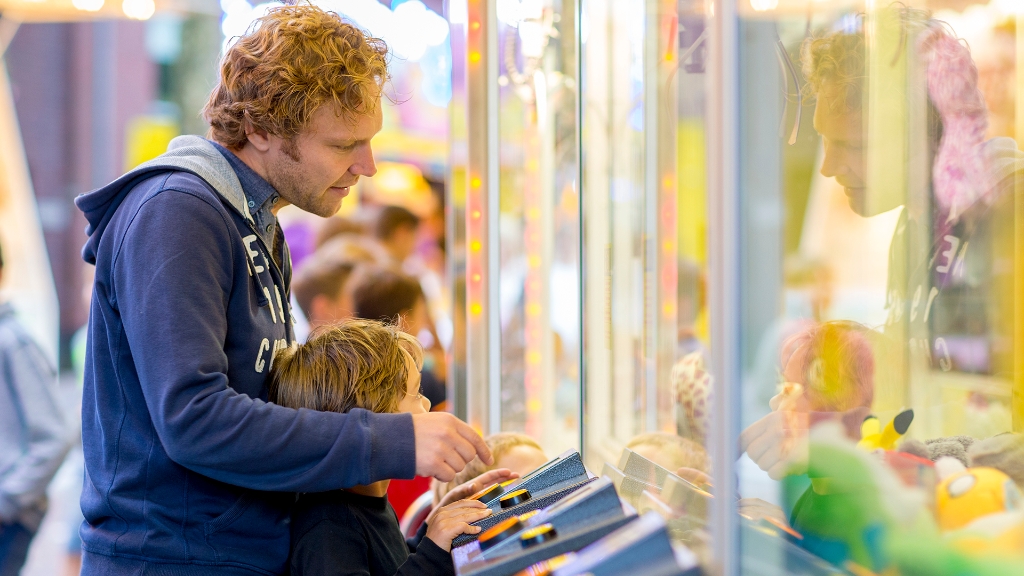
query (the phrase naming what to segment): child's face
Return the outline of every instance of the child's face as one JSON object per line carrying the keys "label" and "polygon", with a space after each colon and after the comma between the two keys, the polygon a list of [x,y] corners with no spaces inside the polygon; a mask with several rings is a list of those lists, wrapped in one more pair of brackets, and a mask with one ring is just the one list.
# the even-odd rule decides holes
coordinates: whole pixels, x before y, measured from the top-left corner
{"label": "child's face", "polygon": [[406,361],[408,373],[407,386],[406,393],[399,403],[398,408],[398,413],[404,413],[419,414],[429,412],[431,405],[429,400],[420,393],[421,374],[412,356],[408,352],[403,349],[402,351]]}

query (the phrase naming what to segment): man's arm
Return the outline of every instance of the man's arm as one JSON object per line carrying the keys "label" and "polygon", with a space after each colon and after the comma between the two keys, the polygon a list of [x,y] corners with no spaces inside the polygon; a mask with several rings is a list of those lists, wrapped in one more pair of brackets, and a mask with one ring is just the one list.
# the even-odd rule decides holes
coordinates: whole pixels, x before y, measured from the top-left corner
{"label": "man's arm", "polygon": [[[252,282],[249,277],[232,275],[240,254],[235,226],[203,198],[188,193],[169,190],[157,194],[140,209],[127,232],[113,265],[112,298],[122,318],[127,342],[152,422],[166,452],[176,463],[207,476],[234,485],[261,490],[318,491],[374,482],[379,479],[410,477],[416,472],[412,419],[406,414],[375,414],[358,409],[346,414],[287,409],[239,393],[228,385],[228,356],[225,351],[228,332],[229,296],[234,282]],[[251,350],[254,366],[258,350]]]}
{"label": "man's arm", "polygon": [[202,198],[179,191],[164,191],[147,202],[134,219],[113,265],[114,299],[120,313],[147,407],[160,441],[170,457],[180,465],[226,483],[261,490],[290,491],[319,491],[420,474],[449,480],[477,454],[487,463],[492,459],[485,443],[469,426],[449,414],[377,414],[361,410],[343,414],[290,409],[239,394],[227,384],[228,358],[224,348],[227,336],[229,295],[233,282],[250,282],[249,277],[233,278],[236,240],[235,226]]}
{"label": "man's arm", "polygon": [[2,393],[8,396],[21,418],[27,432],[28,443],[27,450],[0,482],[0,522],[8,523],[18,519],[19,512],[29,508],[42,499],[48,485],[70,448],[69,431],[55,396],[55,374],[39,348],[31,342],[25,342],[16,348],[5,351],[0,359],[0,379],[6,380],[7,385]]}

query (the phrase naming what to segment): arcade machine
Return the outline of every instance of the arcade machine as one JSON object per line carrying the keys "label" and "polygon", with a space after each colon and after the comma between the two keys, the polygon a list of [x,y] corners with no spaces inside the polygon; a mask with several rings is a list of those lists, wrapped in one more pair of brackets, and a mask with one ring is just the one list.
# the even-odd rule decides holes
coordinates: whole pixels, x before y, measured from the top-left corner
{"label": "arcade machine", "polygon": [[[596,478],[584,467],[578,452],[571,450],[560,455],[535,471],[518,480],[486,488],[472,497],[489,504],[494,512],[492,516],[477,522],[484,529],[479,535],[463,535],[453,542],[452,556],[459,576],[512,576],[520,573],[532,575],[560,573],[616,574],[630,566],[643,564],[645,572],[657,568],[657,573],[666,575],[699,574],[695,555],[683,546],[671,544],[667,523],[655,512],[640,518],[632,497],[623,498],[613,479],[608,476]],[[631,487],[641,485],[639,480],[630,478]]]}
{"label": "arcade machine", "polygon": [[[584,467],[577,451],[567,451],[521,479],[488,487],[472,497],[490,505],[495,514],[476,523],[484,529],[479,535],[463,535],[453,542],[452,557],[459,576],[555,576],[640,574],[656,576],[698,576],[710,558],[710,544],[706,520],[712,494],[711,486],[697,486],[627,448],[617,465],[606,464],[599,479]],[[820,576],[849,574],[805,551],[797,544],[801,536],[775,520],[740,518],[744,574]],[[780,561],[761,562],[757,559],[773,558]]]}

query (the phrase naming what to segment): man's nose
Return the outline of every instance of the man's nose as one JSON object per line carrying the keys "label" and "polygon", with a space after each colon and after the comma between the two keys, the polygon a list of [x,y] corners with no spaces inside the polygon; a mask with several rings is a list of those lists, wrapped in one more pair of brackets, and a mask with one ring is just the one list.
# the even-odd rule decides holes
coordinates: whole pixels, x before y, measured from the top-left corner
{"label": "man's nose", "polygon": [[355,175],[362,176],[371,177],[375,175],[377,171],[371,146],[368,144],[361,148],[360,152],[356,160],[348,170]]}
{"label": "man's nose", "polygon": [[828,178],[834,177],[843,174],[846,170],[842,159],[833,146],[826,144],[824,148],[824,155],[820,171],[821,175]]}

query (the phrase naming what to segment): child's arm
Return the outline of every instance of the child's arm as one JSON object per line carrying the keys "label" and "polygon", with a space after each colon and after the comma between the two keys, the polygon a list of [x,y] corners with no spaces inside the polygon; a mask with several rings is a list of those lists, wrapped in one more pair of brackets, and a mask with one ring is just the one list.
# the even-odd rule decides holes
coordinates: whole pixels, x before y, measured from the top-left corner
{"label": "child's arm", "polygon": [[426,529],[426,535],[420,541],[415,551],[399,569],[395,576],[416,576],[421,575],[454,576],[454,566],[449,554],[452,540],[457,536],[464,533],[479,534],[480,528],[469,523],[490,516],[490,509],[477,500],[463,500],[436,510]]}
{"label": "child's arm", "polygon": [[455,574],[453,562],[449,553],[435,544],[428,538],[423,538],[414,553],[410,554],[394,576],[421,576],[425,575],[436,576],[454,576]]}

